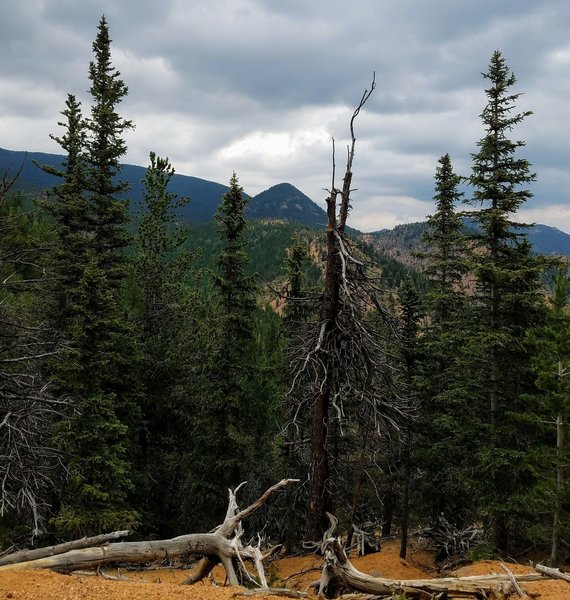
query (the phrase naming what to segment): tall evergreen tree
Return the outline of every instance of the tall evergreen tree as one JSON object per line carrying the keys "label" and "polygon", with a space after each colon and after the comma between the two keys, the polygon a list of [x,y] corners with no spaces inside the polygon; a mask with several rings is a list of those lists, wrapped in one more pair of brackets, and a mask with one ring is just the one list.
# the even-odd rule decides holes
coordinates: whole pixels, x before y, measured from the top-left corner
{"label": "tall evergreen tree", "polygon": [[171,318],[170,312],[177,297],[188,265],[189,255],[181,249],[189,234],[189,228],[176,226],[176,210],[188,204],[187,198],[179,198],[167,190],[175,171],[167,158],[158,157],[151,151],[150,164],[143,180],[145,191],[137,238],[138,251],[135,262],[136,273],[142,289],[141,320],[145,336],[153,337],[161,334]]}
{"label": "tall evergreen tree", "polygon": [[435,213],[428,217],[428,229],[421,238],[429,247],[421,256],[429,262],[425,272],[429,280],[425,304],[428,319],[423,323],[421,342],[423,359],[422,363],[421,408],[418,427],[417,454],[418,465],[424,474],[419,488],[433,527],[436,527],[442,514],[449,520],[460,526],[472,504],[468,471],[472,459],[474,438],[474,425],[469,402],[469,383],[466,377],[466,361],[462,351],[470,334],[469,302],[464,287],[464,278],[467,274],[467,246],[463,228],[463,218],[456,208],[463,195],[458,189],[462,178],[454,173],[450,157],[447,153],[439,161],[435,176]]}
{"label": "tall evergreen tree", "polygon": [[[402,363],[402,391],[407,397],[407,403],[411,406],[417,404],[417,385],[419,354],[418,345],[418,336],[422,311],[421,300],[411,278],[409,276],[401,286],[399,292],[399,298],[401,307],[400,324],[400,356]],[[400,551],[400,557],[405,559],[407,554],[408,536],[410,520],[412,481],[412,450],[415,443],[411,417],[407,416],[404,427],[402,446],[402,491]]]}
{"label": "tall evergreen tree", "polygon": [[255,425],[262,416],[262,407],[253,406],[251,392],[254,376],[253,346],[255,338],[256,288],[253,277],[247,274],[246,269],[249,259],[247,252],[245,235],[247,224],[245,216],[246,199],[234,173],[228,190],[224,196],[216,214],[223,246],[211,275],[214,288],[212,307],[210,341],[211,363],[209,367],[209,384],[206,392],[207,402],[196,407],[196,422],[200,435],[195,438],[196,494],[201,494],[206,504],[203,513],[213,522],[223,510],[226,501],[225,490],[247,480],[251,482],[251,471],[256,446]]}
{"label": "tall evergreen tree", "polygon": [[67,159],[59,175],[63,182],[52,195],[52,203],[48,210],[54,217],[56,238],[50,267],[54,275],[53,301],[50,310],[51,316],[69,350],[54,367],[53,379],[58,391],[72,399],[72,409],[68,419],[60,424],[58,442],[65,453],[69,479],[62,493],[60,513],[55,522],[61,531],[73,536],[133,526],[138,516],[129,506],[128,495],[132,489],[128,426],[135,423],[137,384],[131,374],[135,367],[134,349],[121,305],[126,269],[124,250],[130,240],[126,227],[128,217],[126,202],[116,197],[126,187],[115,179],[119,172],[119,158],[127,151],[121,134],[133,125],[116,114],[116,106],[128,91],[111,63],[108,27],[104,16],[100,21],[93,49],[96,58],[89,66],[93,103],[90,119],[81,118],[79,105],[73,96],[68,96],[64,137],[54,139],[67,151]]}
{"label": "tall evergreen tree", "polygon": [[123,119],[118,113],[116,106],[128,95],[128,88],[120,77],[120,73],[112,66],[111,55],[111,42],[106,18],[102,17],[98,26],[98,33],[93,44],[94,59],[89,66],[90,93],[92,98],[91,116],[85,121],[88,133],[87,144],[88,166],[87,177],[90,200],[93,210],[94,227],[97,232],[93,240],[94,249],[100,266],[103,270],[111,288],[119,288],[125,277],[126,256],[121,251],[129,245],[131,240],[126,226],[129,220],[127,203],[116,196],[127,191],[127,184],[116,179],[120,172],[119,160],[126,152],[126,143],[123,137],[124,133],[134,127],[131,121]]}
{"label": "tall evergreen tree", "polygon": [[477,279],[477,314],[474,321],[480,328],[474,337],[473,358],[479,362],[481,398],[487,400],[480,406],[485,447],[479,452],[482,507],[490,522],[496,547],[505,549],[519,526],[524,509],[518,497],[531,475],[525,458],[531,438],[521,434],[511,416],[521,409],[520,396],[529,389],[529,358],[525,345],[526,331],[540,319],[542,301],[540,280],[543,263],[540,258],[533,256],[524,232],[528,226],[513,221],[514,214],[532,195],[526,186],[536,179],[527,160],[516,155],[525,144],[509,138],[510,131],[532,113],[513,113],[519,95],[509,91],[516,81],[499,50],[492,55],[488,71],[484,76],[491,84],[486,90],[487,104],[481,116],[486,135],[478,142],[479,151],[473,155],[473,164],[470,182],[474,189],[472,204],[480,207],[469,214],[481,230],[472,239],[477,251],[473,255],[473,266]]}
{"label": "tall evergreen tree", "polygon": [[88,260],[90,222],[88,216],[90,208],[85,192],[87,171],[86,154],[86,130],[80,103],[73,94],[68,94],[65,111],[61,111],[66,120],[57,123],[66,130],[62,137],[50,136],[65,151],[65,158],[60,168],[43,165],[39,165],[44,171],[61,179],[61,184],[48,192],[48,200],[40,203],[41,207],[51,216],[54,222],[55,238],[48,256],[51,274],[51,288],[48,300],[47,311],[56,333],[64,336],[69,333],[75,322],[80,282]]}
{"label": "tall evergreen tree", "polygon": [[[182,470],[187,469],[191,442],[190,410],[185,383],[186,374],[198,357],[192,352],[196,322],[194,306],[198,299],[188,290],[191,271],[191,255],[182,249],[189,235],[189,229],[176,224],[176,209],[188,204],[187,198],[179,198],[167,190],[175,171],[167,158],[158,157],[151,151],[150,164],[143,180],[145,189],[137,237],[137,252],[134,262],[135,312],[141,336],[141,379],[144,395],[142,406],[143,429],[140,436],[146,487],[139,493],[144,497],[145,519],[150,527],[162,537],[180,533],[185,480]],[[192,383],[196,388],[199,382],[194,379]]]}
{"label": "tall evergreen tree", "polygon": [[462,217],[457,211],[457,207],[463,195],[458,188],[462,178],[454,173],[449,153],[440,158],[435,177],[435,194],[436,212],[427,218],[428,228],[421,240],[429,246],[429,250],[421,255],[429,262],[425,272],[430,281],[429,292],[429,303],[434,321],[444,328],[448,327],[455,313],[462,310],[460,299],[464,297],[462,287],[462,278],[467,273],[466,258],[466,247]]}

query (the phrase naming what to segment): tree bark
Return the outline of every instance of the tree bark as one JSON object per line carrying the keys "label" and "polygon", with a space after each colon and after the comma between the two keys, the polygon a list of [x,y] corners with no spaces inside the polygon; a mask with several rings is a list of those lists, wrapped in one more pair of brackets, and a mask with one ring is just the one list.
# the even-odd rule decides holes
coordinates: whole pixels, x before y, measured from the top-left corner
{"label": "tree bark", "polygon": [[[312,436],[307,532],[308,537],[315,542],[321,540],[327,524],[326,512],[332,508],[326,486],[329,474],[327,443],[328,434],[330,398],[333,374],[328,370],[335,367],[329,364],[326,346],[319,353],[320,363],[318,377],[317,391],[313,409]],[[328,224],[327,229],[327,256],[325,266],[325,277],[323,303],[321,317],[321,334],[319,343],[326,342],[328,337],[334,334],[335,323],[338,310],[339,288],[339,258],[335,230],[337,226],[336,220],[337,192],[333,189],[327,201]]]}
{"label": "tree bark", "polygon": [[399,555],[402,559],[406,559],[408,543],[408,535],[410,515],[410,499],[411,477],[411,440],[410,423],[408,417],[406,425],[406,431],[404,441],[404,479],[402,503],[400,551]]}

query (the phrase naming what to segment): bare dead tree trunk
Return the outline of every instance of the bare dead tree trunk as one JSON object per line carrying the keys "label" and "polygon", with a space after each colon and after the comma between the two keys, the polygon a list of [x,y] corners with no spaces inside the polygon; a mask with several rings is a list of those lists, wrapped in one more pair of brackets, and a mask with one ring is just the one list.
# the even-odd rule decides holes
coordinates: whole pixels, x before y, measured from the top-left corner
{"label": "bare dead tree trunk", "polygon": [[[330,498],[326,488],[329,472],[327,444],[330,401],[332,383],[330,369],[335,367],[330,362],[330,357],[325,346],[319,353],[321,354],[316,387],[317,392],[313,408],[310,475],[309,508],[308,514],[307,533],[311,540],[320,540],[327,525],[326,513],[330,511]],[[322,313],[321,337],[326,340],[333,336],[338,308],[339,283],[338,278],[339,272],[338,265],[339,259],[335,231],[337,227],[337,191],[333,188],[327,202],[328,225],[327,230],[327,256],[325,266],[325,280]]]}
{"label": "bare dead tree trunk", "polygon": [[313,409],[313,420],[311,450],[311,459],[309,475],[310,479],[310,485],[308,505],[308,511],[307,534],[309,539],[317,540],[321,537],[324,530],[324,516],[329,507],[330,501],[326,488],[329,472],[327,444],[329,395],[325,390],[318,394]]}
{"label": "bare dead tree trunk", "polygon": [[[326,514],[331,508],[331,499],[327,487],[329,472],[327,443],[331,397],[334,392],[334,370],[343,367],[333,362],[330,345],[336,346],[339,333],[337,319],[342,306],[340,295],[341,282],[343,275],[341,237],[344,233],[350,206],[350,196],[352,176],[352,167],[355,149],[354,121],[375,88],[375,82],[373,78],[371,89],[364,92],[350,122],[351,138],[342,190],[335,188],[335,160],[333,139],[333,166],[331,190],[327,201],[327,252],[325,265],[324,286],[321,315],[321,323],[318,344],[319,365],[315,384],[316,394],[313,409],[308,522],[308,536],[314,540],[321,539],[327,524]],[[339,193],[341,197],[340,209],[337,200]]]}
{"label": "bare dead tree trunk", "polygon": [[87,548],[93,546],[98,546],[103,545],[114,539],[128,536],[130,532],[127,530],[122,530],[96,536],[84,538],[52,546],[28,550],[23,550],[0,557],[0,566],[21,563],[66,553],[72,550]]}
{"label": "bare dead tree trunk", "polygon": [[[564,463],[563,459],[564,441],[564,428],[563,415],[559,413],[556,420],[556,431],[557,435],[556,454],[556,477],[555,500],[553,519],[553,526],[550,563],[553,567],[558,564],[561,533],[561,525],[562,503],[564,483]],[[559,360],[559,373],[562,373],[562,365]]]}
{"label": "bare dead tree trunk", "polygon": [[402,509],[401,522],[401,541],[399,554],[402,559],[406,559],[408,542],[408,535],[410,516],[410,499],[411,477],[411,441],[410,422],[406,423],[406,431],[404,439],[404,456],[403,475],[404,479],[403,486]]}
{"label": "bare dead tree trunk", "polygon": [[[370,90],[365,90],[350,122],[351,141],[347,149],[347,161],[342,187],[337,189],[335,182],[335,147],[333,139],[332,183],[327,200],[326,258],[324,264],[324,290],[318,301],[318,319],[308,320],[296,331],[295,343],[290,349],[291,369],[294,375],[289,396],[292,400],[292,419],[289,425],[305,435],[310,434],[309,478],[307,528],[307,536],[314,541],[321,539],[326,525],[326,512],[331,509],[340,489],[338,477],[353,480],[352,474],[335,475],[335,481],[330,478],[335,465],[331,463],[333,431],[338,432],[337,441],[343,436],[343,423],[349,423],[353,433],[362,430],[359,420],[365,413],[371,435],[378,435],[387,424],[399,428],[409,411],[408,400],[392,392],[392,366],[386,348],[386,336],[396,334],[395,319],[380,303],[381,292],[366,263],[366,259],[358,257],[357,250],[346,234],[346,227],[349,210],[356,141],[354,122],[375,88],[374,78]],[[310,403],[310,420],[302,420],[300,408]],[[347,457],[334,456],[337,466]],[[370,318],[373,312],[378,318]]]}

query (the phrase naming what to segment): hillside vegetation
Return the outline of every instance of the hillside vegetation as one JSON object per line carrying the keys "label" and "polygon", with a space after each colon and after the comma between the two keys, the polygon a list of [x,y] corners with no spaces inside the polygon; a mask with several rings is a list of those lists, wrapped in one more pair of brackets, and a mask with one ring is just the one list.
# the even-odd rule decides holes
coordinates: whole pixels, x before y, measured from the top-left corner
{"label": "hillside vegetation", "polygon": [[[119,111],[129,89],[112,64],[108,24],[104,16],[99,22],[88,72],[89,104],[84,107],[73,94],[63,95],[57,142],[62,155],[30,155],[18,176],[20,157],[3,150],[0,156],[0,311],[0,549],[52,543],[129,528],[141,540],[161,540],[192,532],[209,532],[226,518],[232,530],[215,529],[231,582],[238,582],[240,552],[256,553],[241,536],[235,505],[226,514],[228,490],[240,486],[240,503],[247,505],[278,481],[299,480],[248,519],[248,526],[291,553],[322,540],[333,514],[349,546],[357,536],[362,546],[377,547],[378,538],[398,538],[400,556],[405,559],[414,529],[423,531],[440,559],[507,556],[533,546],[536,555],[558,565],[568,554],[570,494],[568,483],[570,398],[570,279],[566,262],[553,254],[569,254],[565,234],[542,226],[532,229],[515,222],[517,212],[530,198],[534,176],[512,131],[530,114],[517,112],[516,81],[500,52],[493,52],[485,77],[486,99],[466,192],[448,153],[434,165],[434,211],[425,221],[365,235],[350,228],[351,194],[358,177],[355,128],[377,83],[365,90],[349,124],[348,158],[342,179],[330,185],[325,211],[288,183],[279,184],[251,199],[234,172],[226,185],[178,175],[169,160],[150,151],[148,168],[123,165],[126,133],[135,125]],[[200,570],[202,577],[215,565],[206,559]]]}

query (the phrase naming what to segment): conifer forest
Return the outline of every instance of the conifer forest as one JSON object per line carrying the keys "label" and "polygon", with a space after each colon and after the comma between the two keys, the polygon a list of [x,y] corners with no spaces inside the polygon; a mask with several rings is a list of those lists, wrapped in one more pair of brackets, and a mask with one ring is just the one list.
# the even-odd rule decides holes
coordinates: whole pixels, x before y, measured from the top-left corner
{"label": "conifer forest", "polygon": [[[134,199],[121,175],[127,133],[136,125],[120,109],[128,90],[128,76],[114,68],[108,21],[101,17],[86,70],[91,102],[85,107],[72,92],[61,96],[62,113],[54,116],[53,139],[64,159],[60,166],[36,164],[57,183],[32,197],[18,188],[19,167],[0,174],[0,549],[45,545],[121,530],[131,530],[135,539],[150,540],[212,530],[226,515],[228,492],[243,483],[239,500],[246,506],[281,479],[299,479],[251,517],[255,530],[292,553],[322,539],[332,514],[349,539],[358,531],[373,545],[379,537],[398,536],[403,558],[411,531],[426,530],[443,557],[468,552],[482,558],[536,547],[555,565],[570,553],[569,485],[570,353],[569,272],[563,258],[537,253],[526,236],[531,227],[513,219],[517,210],[532,200],[534,175],[516,128],[532,114],[518,109],[519,85],[501,51],[493,51],[480,83],[487,102],[480,107],[480,137],[473,140],[470,171],[459,175],[445,147],[433,169],[434,212],[428,218],[411,266],[395,265],[351,226],[351,192],[357,186],[359,119],[378,83],[372,79],[346,123],[347,146],[340,144],[322,181],[327,190],[326,221],[320,229],[269,222],[260,234],[260,222],[245,217],[248,200],[237,173],[222,174],[229,186],[205,235],[176,215],[191,200],[170,192],[174,167],[150,148],[142,196]],[[283,252],[259,274],[271,253],[251,241],[272,231],[283,237]]]}

